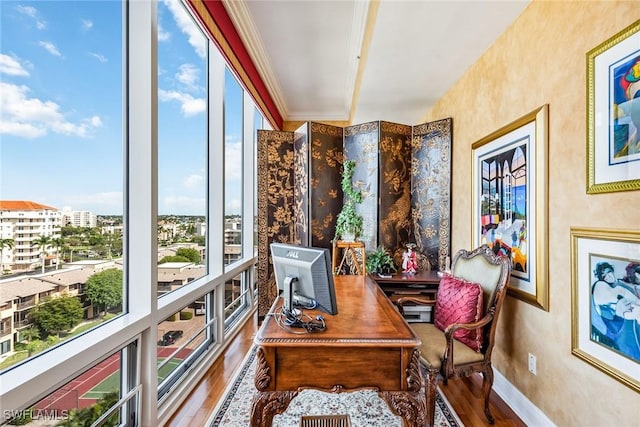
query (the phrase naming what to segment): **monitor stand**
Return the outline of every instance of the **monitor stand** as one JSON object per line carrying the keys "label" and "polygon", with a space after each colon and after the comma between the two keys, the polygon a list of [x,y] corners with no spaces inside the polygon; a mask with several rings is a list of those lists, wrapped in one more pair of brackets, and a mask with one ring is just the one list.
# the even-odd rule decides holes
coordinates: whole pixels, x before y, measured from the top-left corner
{"label": "monitor stand", "polygon": [[298,281],[298,277],[287,276],[284,281],[284,301],[283,308],[287,316],[297,317],[301,314],[300,310],[294,308],[294,304],[293,297],[294,294],[293,290],[294,284]]}

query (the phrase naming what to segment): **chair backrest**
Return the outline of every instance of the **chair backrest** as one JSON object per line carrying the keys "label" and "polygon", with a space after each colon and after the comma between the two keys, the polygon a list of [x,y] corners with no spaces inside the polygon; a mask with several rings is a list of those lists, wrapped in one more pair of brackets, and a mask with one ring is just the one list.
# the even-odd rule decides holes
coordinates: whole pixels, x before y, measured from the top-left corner
{"label": "chair backrest", "polygon": [[460,250],[453,257],[451,271],[453,275],[472,282],[479,283],[483,289],[484,315],[492,311],[494,316],[493,321],[484,327],[482,352],[486,354],[491,352],[493,345],[495,331],[497,320],[506,292],[511,270],[511,262],[509,258],[498,256],[485,244],[472,251]]}

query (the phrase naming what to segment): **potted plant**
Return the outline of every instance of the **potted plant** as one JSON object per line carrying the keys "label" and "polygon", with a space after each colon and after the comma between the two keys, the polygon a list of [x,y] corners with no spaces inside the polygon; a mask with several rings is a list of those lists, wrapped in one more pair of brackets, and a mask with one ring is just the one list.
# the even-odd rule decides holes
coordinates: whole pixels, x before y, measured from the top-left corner
{"label": "potted plant", "polygon": [[356,204],[362,201],[362,192],[353,188],[352,181],[355,165],[355,160],[344,161],[341,185],[341,187],[345,196],[345,200],[341,211],[337,217],[336,223],[335,240],[353,241],[362,235],[363,227],[363,218],[356,210]]}
{"label": "potted plant", "polygon": [[383,246],[379,246],[375,251],[368,252],[366,255],[366,268],[369,273],[387,275],[397,271],[392,256]]}

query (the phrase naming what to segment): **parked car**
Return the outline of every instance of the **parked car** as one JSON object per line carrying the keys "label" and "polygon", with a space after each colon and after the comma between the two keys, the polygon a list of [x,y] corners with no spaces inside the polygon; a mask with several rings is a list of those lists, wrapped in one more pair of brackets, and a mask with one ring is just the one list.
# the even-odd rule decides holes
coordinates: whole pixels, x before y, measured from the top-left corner
{"label": "parked car", "polygon": [[161,343],[162,346],[165,346],[173,344],[180,338],[181,338],[183,334],[183,330],[172,330],[165,333],[162,338]]}

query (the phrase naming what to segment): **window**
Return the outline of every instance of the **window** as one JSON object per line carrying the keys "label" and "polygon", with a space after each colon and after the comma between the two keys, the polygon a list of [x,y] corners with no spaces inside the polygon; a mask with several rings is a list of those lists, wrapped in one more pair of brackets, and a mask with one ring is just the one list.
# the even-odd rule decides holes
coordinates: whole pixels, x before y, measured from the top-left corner
{"label": "window", "polygon": [[[206,274],[207,192],[207,64],[207,39],[180,2],[176,1],[158,2],[158,225],[159,297]],[[166,281],[167,271],[172,279]]]}
{"label": "window", "polygon": [[[131,419],[131,416],[123,416],[125,411],[135,414],[133,400],[128,398],[123,406],[116,406],[122,395],[122,383],[126,384],[126,389],[134,389],[134,385],[126,378],[122,379],[122,354],[124,349],[110,355],[103,360],[77,376],[42,399],[32,404],[26,409],[5,411],[3,415],[6,420],[11,420],[10,424],[18,425],[34,423],[40,425],[60,425],[65,426],[88,425],[96,420],[108,411],[113,411],[113,415],[109,416],[107,425],[118,425],[122,419]],[[128,375],[135,383],[135,370]],[[133,343],[128,350],[136,348]]]}
{"label": "window", "polygon": [[[123,5],[119,2],[8,2],[3,4],[1,16],[2,55],[4,64],[11,64],[11,70],[2,67],[2,116],[4,122],[13,124],[3,129],[1,169],[6,180],[1,187],[2,199],[23,201],[23,205],[4,213],[2,221],[16,225],[0,237],[13,239],[13,247],[3,247],[3,269],[10,270],[17,282],[26,272],[37,271],[44,275],[31,279],[29,301],[35,301],[36,296],[51,288],[50,282],[66,282],[71,274],[66,267],[73,267],[60,253],[67,250],[91,249],[103,255],[108,252],[104,241],[91,239],[87,232],[63,233],[60,212],[65,208],[71,211],[88,211],[102,215],[123,215],[123,33]],[[47,348],[60,337],[63,342],[74,336],[73,329],[102,324],[104,319],[96,318],[86,310],[78,325],[70,325],[58,333],[46,332],[37,338],[43,343],[36,351],[27,351],[19,341],[12,342],[11,362],[3,361],[3,367],[21,362]],[[16,337],[26,328],[32,328],[27,309],[14,305],[11,310],[16,321],[11,332]],[[87,268],[78,272],[84,281],[97,272]],[[113,304],[112,317],[121,313],[122,304]],[[5,281],[2,286],[8,288],[20,286]],[[96,236],[100,236],[100,225],[91,230]],[[80,233],[83,238],[73,240]]]}
{"label": "window", "polygon": [[225,71],[224,116],[224,163],[225,181],[224,194],[225,237],[224,264],[229,265],[243,256],[242,245],[243,171],[243,89],[227,67]]}
{"label": "window", "polygon": [[[1,12],[2,60],[11,62],[19,72],[9,75],[2,71],[2,96],[14,96],[2,105],[2,115],[23,124],[17,114],[25,104],[38,106],[44,112],[3,138],[2,171],[17,177],[29,175],[39,179],[20,180],[21,186],[3,185],[3,198],[35,201],[56,209],[16,212],[10,223],[2,211],[3,233],[16,232],[12,258],[32,270],[40,267],[42,250],[27,243],[43,234],[64,242],[45,245],[46,274],[65,284],[66,296],[80,303],[81,325],[59,334],[65,340],[58,342],[34,334],[29,313],[46,299],[63,296],[50,285],[5,302],[0,332],[2,405],[14,413],[33,407],[42,393],[50,394],[44,407],[63,413],[52,405],[56,395],[72,395],[73,384],[59,385],[116,360],[118,368],[112,379],[124,404],[112,410],[122,420],[132,420],[130,410],[140,396],[146,404],[156,398],[159,405],[144,412],[137,425],[161,425],[183,390],[196,381],[195,362],[214,357],[255,303],[255,224],[256,152],[254,131],[266,124],[244,89],[227,67],[223,56],[188,11],[189,3],[173,0],[154,2],[53,2],[4,3]],[[118,284],[121,296],[115,300],[101,298],[90,280],[97,275],[96,287]],[[87,407],[79,390],[68,411]],[[74,280],[57,278],[71,271]],[[156,351],[142,353],[150,344]],[[157,32],[147,30],[155,24]]]}

